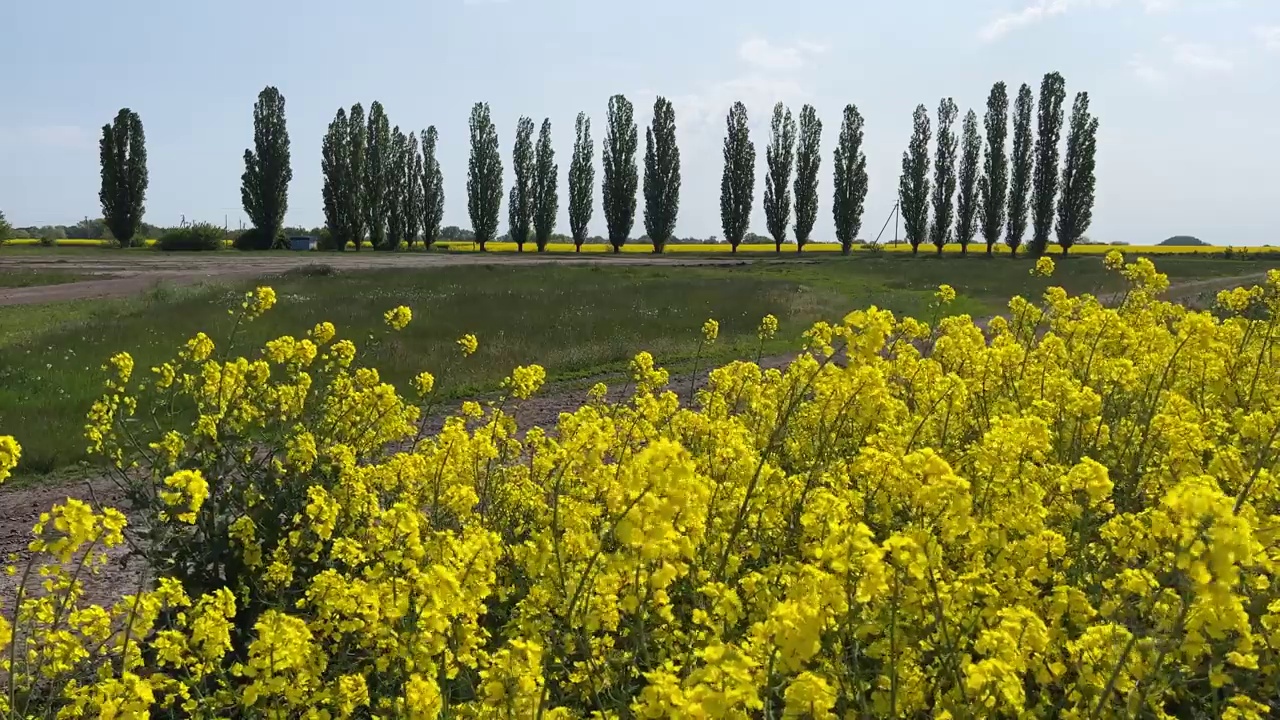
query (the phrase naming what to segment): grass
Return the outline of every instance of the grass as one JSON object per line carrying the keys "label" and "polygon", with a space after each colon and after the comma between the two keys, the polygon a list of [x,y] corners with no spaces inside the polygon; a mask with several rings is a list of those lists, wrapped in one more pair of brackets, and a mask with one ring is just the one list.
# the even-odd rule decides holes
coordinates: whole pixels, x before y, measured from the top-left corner
{"label": "grass", "polygon": [[19,288],[75,282],[88,279],[84,274],[53,271],[33,270],[8,270],[0,269],[0,288]]}
{"label": "grass", "polygon": [[[319,274],[302,268],[262,281],[277,289],[279,306],[238,335],[242,352],[280,334],[302,335],[318,321],[329,320],[365,350],[364,360],[401,388],[422,369],[436,373],[440,395],[453,398],[489,391],[516,365],[540,362],[557,381],[620,371],[637,351],[649,350],[666,366],[688,363],[697,347],[701,322],[710,316],[721,323],[721,339],[714,348],[713,361],[756,355],[755,329],[762,315],[773,313],[784,330],[767,352],[788,350],[808,324],[820,319],[837,320],[850,310],[872,304],[930,320],[937,284],[950,282],[960,294],[950,311],[982,316],[1000,313],[1011,294],[1038,296],[1050,281],[1028,275],[1031,263],[980,257],[941,260],[881,254],[806,263],[747,262],[729,266],[634,266],[608,265],[471,266]],[[0,312],[0,432],[17,433],[24,446],[22,473],[54,472],[83,459],[81,430],[88,405],[101,393],[102,364],[114,351],[131,351],[141,372],[172,355],[184,340],[201,329],[222,343],[232,322],[226,311],[253,282],[228,281],[218,284],[177,287],[162,285],[140,297],[24,306],[17,312]],[[1186,257],[1163,258],[1158,265],[1176,281],[1247,274],[1263,271],[1270,263]],[[1104,272],[1099,257],[1083,257],[1060,262],[1053,282],[1076,292],[1103,292],[1120,287],[1116,275]],[[403,333],[389,333],[381,322],[382,312],[400,303],[412,307],[416,319]],[[480,352],[463,360],[454,341],[468,331],[479,335]]]}

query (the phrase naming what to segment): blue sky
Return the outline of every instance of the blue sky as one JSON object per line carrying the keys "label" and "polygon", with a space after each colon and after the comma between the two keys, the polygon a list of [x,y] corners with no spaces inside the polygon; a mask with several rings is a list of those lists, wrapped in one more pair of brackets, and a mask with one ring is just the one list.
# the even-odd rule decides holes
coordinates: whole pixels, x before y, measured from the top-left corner
{"label": "blue sky", "polygon": [[[286,95],[295,173],[287,222],[321,224],[319,142],[337,107],[380,99],[393,122],[409,131],[437,125],[446,185],[446,224],[468,225],[465,198],[468,111],[475,100],[491,103],[507,167],[517,117],[551,118],[564,189],[575,114],[586,110],[600,140],[608,95],[623,92],[636,104],[638,122],[647,123],[656,93],[673,100],[685,171],[678,236],[720,234],[718,197],[724,115],[735,99],[747,103],[761,165],[772,103],[814,104],[825,125],[817,239],[832,237],[830,160],[843,106],[855,102],[865,116],[870,185],[863,235],[874,237],[895,203],[901,155],[911,131],[911,112],[919,102],[933,110],[945,94],[981,114],[992,81],[1037,84],[1046,70],[1065,74],[1069,96],[1086,89],[1100,118],[1097,207],[1090,237],[1104,241],[1152,242],[1183,232],[1223,245],[1280,242],[1274,212],[1280,193],[1280,3],[1275,0],[750,0],[367,0],[172,2],[125,0],[116,2],[12,0],[0,6],[0,28],[6,29],[0,124],[0,206],[14,225],[66,223],[97,214],[99,128],[123,105],[140,112],[147,131],[151,175],[147,221],[173,225],[182,217],[239,224],[241,155],[252,138],[251,106],[262,87],[273,83]],[[760,176],[752,230],[764,234]],[[592,230],[604,232],[598,206]]]}

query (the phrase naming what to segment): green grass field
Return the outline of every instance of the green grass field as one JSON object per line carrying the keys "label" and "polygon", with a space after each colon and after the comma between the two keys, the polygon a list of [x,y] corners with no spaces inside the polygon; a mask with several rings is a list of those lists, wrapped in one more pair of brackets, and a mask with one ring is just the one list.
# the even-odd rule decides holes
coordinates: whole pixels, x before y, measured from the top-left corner
{"label": "green grass field", "polygon": [[85,275],[74,273],[51,271],[27,270],[0,270],[0,288],[19,288],[75,282],[88,279]]}
{"label": "green grass field", "polygon": [[[325,275],[295,272],[256,282],[237,281],[184,287],[162,286],[135,298],[0,307],[0,431],[21,431],[24,446],[23,473],[55,471],[83,459],[81,429],[86,408],[101,391],[101,363],[115,351],[128,350],[142,371],[169,357],[188,336],[203,330],[222,343],[229,330],[228,306],[254,284],[271,284],[279,295],[279,306],[238,336],[242,351],[281,334],[301,335],[320,320],[334,321],[340,333],[369,350],[363,358],[400,386],[420,370],[436,373],[440,395],[453,398],[491,391],[515,364],[543,363],[554,381],[621,371],[636,352],[649,349],[666,366],[686,366],[697,347],[701,322],[710,317],[721,322],[721,339],[712,353],[717,361],[756,355],[756,323],[768,312],[780,318],[783,331],[767,352],[791,349],[800,334],[813,320],[838,319],[852,309],[874,304],[929,320],[933,293],[939,283],[951,283],[961,295],[950,310],[982,316],[1000,313],[1011,294],[1039,295],[1051,281],[1028,275],[1031,263],[978,257],[967,259],[914,258],[885,254],[798,264],[759,262],[730,266],[464,266],[434,269],[363,271]],[[1275,264],[1177,256],[1158,262],[1174,281],[1256,274]],[[1099,257],[1083,257],[1062,262],[1052,282],[1077,292],[1107,292],[1121,287],[1116,274],[1104,272]],[[402,303],[414,309],[415,321],[403,333],[387,334],[380,317],[384,311]],[[464,360],[453,341],[468,331],[480,337],[480,352]]]}

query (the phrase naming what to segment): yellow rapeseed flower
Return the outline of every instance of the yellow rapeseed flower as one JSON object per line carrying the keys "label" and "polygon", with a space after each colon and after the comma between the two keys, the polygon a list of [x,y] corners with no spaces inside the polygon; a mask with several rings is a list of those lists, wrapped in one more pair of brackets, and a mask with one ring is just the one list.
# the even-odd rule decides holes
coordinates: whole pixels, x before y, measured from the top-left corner
{"label": "yellow rapeseed flower", "polygon": [[412,318],[412,311],[406,306],[401,305],[387,311],[384,315],[384,320],[388,326],[397,331],[401,330],[411,322]]}
{"label": "yellow rapeseed flower", "polygon": [[473,334],[467,333],[457,340],[457,343],[461,349],[464,357],[474,354],[478,348],[478,338]]}
{"label": "yellow rapeseed flower", "polygon": [[715,342],[718,337],[719,331],[719,323],[713,319],[709,319],[702,325],[702,333],[705,342],[709,344]]}
{"label": "yellow rapeseed flower", "polygon": [[1046,256],[1041,256],[1036,262],[1030,273],[1035,276],[1046,277],[1052,276],[1056,268],[1054,261],[1050,258]]}
{"label": "yellow rapeseed flower", "polygon": [[776,317],[771,314],[767,314],[762,319],[757,329],[758,337],[762,340],[768,340],[773,338],[779,329],[779,323]]}

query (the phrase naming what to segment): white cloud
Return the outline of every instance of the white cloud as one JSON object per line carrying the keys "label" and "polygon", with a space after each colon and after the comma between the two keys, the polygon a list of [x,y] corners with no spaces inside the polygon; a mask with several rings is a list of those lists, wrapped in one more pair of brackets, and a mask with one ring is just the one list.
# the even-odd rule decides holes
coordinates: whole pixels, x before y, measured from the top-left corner
{"label": "white cloud", "polygon": [[1198,72],[1214,74],[1228,73],[1234,70],[1236,66],[1235,60],[1208,44],[1202,43],[1166,40],[1171,46],[1172,52],[1171,62],[1176,66]]}
{"label": "white cloud", "polygon": [[804,67],[811,57],[826,52],[827,46],[809,41],[800,41],[792,45],[778,45],[760,37],[753,37],[744,41],[740,46],[738,52],[739,58],[752,66],[766,70],[795,70]]}
{"label": "white cloud", "polygon": [[1130,69],[1136,78],[1145,84],[1154,87],[1165,87],[1170,83],[1167,73],[1154,65],[1146,56],[1140,54],[1134,56],[1129,62]]}
{"label": "white cloud", "polygon": [[1267,50],[1280,51],[1280,25],[1269,25],[1265,26],[1255,26],[1252,33]]}
{"label": "white cloud", "polygon": [[740,101],[747,107],[752,126],[762,126],[768,123],[768,115],[776,101],[796,105],[809,95],[795,79],[772,77],[760,74],[749,74],[713,84],[695,92],[671,97],[681,121],[680,126],[691,134],[707,131],[716,136],[723,133],[725,117],[733,103]]}
{"label": "white cloud", "polygon": [[[1118,4],[1123,0],[1034,0],[1022,8],[997,17],[980,29],[979,38],[986,42],[994,41],[1024,27],[1030,26],[1076,10],[1097,8],[1106,9]],[[1153,14],[1171,11],[1180,7],[1182,0],[1135,0],[1146,13]]]}

